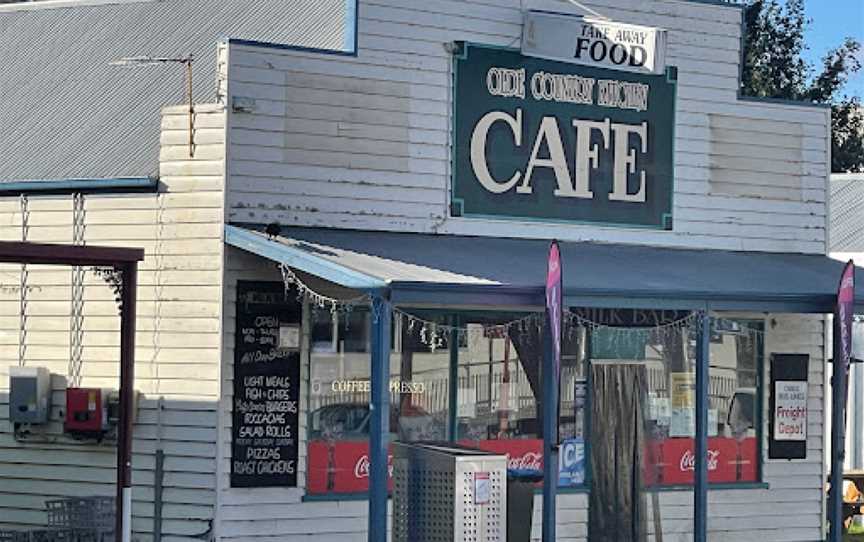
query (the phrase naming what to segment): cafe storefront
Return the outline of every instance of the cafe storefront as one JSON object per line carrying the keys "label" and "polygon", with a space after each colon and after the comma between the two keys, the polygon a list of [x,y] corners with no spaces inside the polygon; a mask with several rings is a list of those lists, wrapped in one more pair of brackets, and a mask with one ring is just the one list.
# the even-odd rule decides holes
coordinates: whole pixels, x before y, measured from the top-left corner
{"label": "cafe storefront", "polygon": [[[159,182],[147,193],[86,195],[87,243],[148,244],[142,285],[137,388],[143,395],[136,427],[132,531],[144,541],[160,523],[173,540],[192,540],[203,533],[223,541],[385,542],[391,521],[392,443],[446,441],[507,455],[509,468],[545,471],[536,489],[531,538],[572,542],[618,540],[823,541],[825,524],[826,316],[834,310],[842,265],[825,257],[830,111],[802,104],[754,101],[739,97],[741,8],[721,1],[591,2],[590,8],[556,0],[484,2],[364,0],[345,10],[345,48],[328,50],[229,38],[216,44],[217,101],[164,111]],[[88,467],[105,448],[72,442],[63,487],[57,490],[55,441],[17,442],[8,431],[0,442],[0,467],[12,472],[27,463],[39,484],[25,480],[0,498],[0,524],[38,526],[45,494],[76,494],[82,483],[106,480],[111,468]],[[57,221],[66,204],[38,194],[4,202],[11,237],[18,238],[32,203],[34,239],[60,243],[69,232]],[[549,364],[545,277],[552,239],[560,246],[562,312],[560,364]],[[65,375],[66,352],[41,354],[59,340],[47,332],[67,323],[65,315],[38,330],[31,319],[28,360]],[[102,367],[90,362],[81,382],[99,386]],[[69,301],[46,286],[45,298],[31,297],[31,313],[42,302]],[[5,295],[19,308],[23,289]],[[18,319],[3,330],[17,337]],[[156,451],[166,458],[157,477]]]}
{"label": "cafe storefront", "polygon": [[[454,28],[423,31],[445,43],[444,48],[407,55],[419,64],[406,69],[363,54],[363,24],[357,58],[324,58],[228,42],[227,102],[244,104],[229,114],[229,156],[226,295],[226,333],[237,331],[224,353],[234,401],[228,484],[220,489],[236,521],[222,523],[241,530],[240,510],[250,527],[256,494],[286,504],[291,515],[322,514],[333,521],[302,534],[328,540],[342,536],[384,540],[392,480],[392,443],[447,441],[507,455],[513,469],[545,470],[547,482],[537,484],[533,538],[599,541],[626,531],[627,540],[822,540],[824,488],[823,456],[824,314],[833,311],[841,265],[824,257],[824,203],[814,203],[810,175],[827,167],[822,155],[766,138],[774,128],[810,134],[792,145],[823,143],[828,118],[823,110],[787,104],[759,104],[701,87],[711,71],[681,51],[694,32],[667,17],[597,20],[586,13],[520,12],[510,45]],[[268,393],[266,381],[286,377],[298,407],[284,422],[298,438],[256,440],[254,425],[237,413],[237,397]],[[564,309],[558,378],[546,379],[544,283],[550,239],[560,239]],[[719,29],[738,8],[680,3],[693,19],[719,17]],[[778,170],[796,152],[811,173],[763,173],[755,157]],[[280,154],[268,154],[252,129],[274,133],[284,142]],[[368,26],[383,32],[376,22],[400,11],[373,5]],[[271,99],[284,101],[284,126],[273,125]],[[823,216],[798,231],[804,210]],[[402,22],[388,30],[405,46]],[[264,332],[250,324],[265,315]]]}

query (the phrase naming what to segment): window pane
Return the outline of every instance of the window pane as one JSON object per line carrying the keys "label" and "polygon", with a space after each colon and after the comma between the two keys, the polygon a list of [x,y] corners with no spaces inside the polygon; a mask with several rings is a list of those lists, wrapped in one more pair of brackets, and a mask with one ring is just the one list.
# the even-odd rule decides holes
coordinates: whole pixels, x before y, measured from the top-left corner
{"label": "window pane", "polygon": [[[367,492],[369,471],[368,442],[370,429],[371,367],[370,358],[371,316],[368,310],[355,309],[351,312],[332,314],[327,311],[314,311],[312,315],[309,361],[309,403],[307,492],[311,494]],[[429,441],[446,439],[449,393],[449,336],[434,326],[427,326],[420,322],[412,324],[403,318],[395,317],[393,321],[393,348],[390,359],[390,440]]]}
{"label": "window pane", "polygon": [[462,316],[461,325],[465,330],[466,341],[458,349],[458,382],[457,436],[461,443],[494,452],[507,454],[510,468],[542,470],[542,410],[540,402],[542,384],[540,374],[542,359],[542,330],[536,323],[512,325],[506,328],[496,326],[513,321],[523,315],[501,313]]}
{"label": "window pane", "polygon": [[[523,315],[504,314],[462,317],[466,340],[459,346],[457,423],[459,440],[464,444],[482,449],[507,454],[510,468],[541,470],[543,462],[542,399],[543,326],[535,322],[514,324],[506,328],[495,325],[514,321]],[[559,487],[583,486],[585,478],[585,407],[587,399],[587,381],[585,375],[585,354],[586,332],[584,328],[565,326],[562,337],[561,390],[559,401],[559,418],[561,445],[559,452]]]}
{"label": "window pane", "polygon": [[[708,457],[709,483],[754,482],[758,480],[757,406],[757,373],[761,357],[760,331],[746,322],[719,319],[713,320],[709,365]],[[652,331],[647,342],[645,361],[648,371],[648,407],[646,411],[647,437],[645,458],[646,466],[646,481],[648,485],[692,485],[695,462],[695,352],[697,336],[695,327],[683,327],[660,333]]]}

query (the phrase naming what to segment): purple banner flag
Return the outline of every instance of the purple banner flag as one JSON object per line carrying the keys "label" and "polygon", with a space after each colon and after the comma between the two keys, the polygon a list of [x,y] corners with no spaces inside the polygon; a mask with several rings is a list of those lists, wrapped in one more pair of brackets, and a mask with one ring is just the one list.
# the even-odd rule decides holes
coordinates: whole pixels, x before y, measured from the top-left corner
{"label": "purple banner flag", "polygon": [[[552,241],[550,247],[547,270],[546,289],[546,306],[547,318],[551,332],[556,387],[560,389],[560,371],[562,324],[562,271],[560,251],[557,241]],[[557,431],[558,423],[555,423],[556,431],[553,442],[559,442]]]}

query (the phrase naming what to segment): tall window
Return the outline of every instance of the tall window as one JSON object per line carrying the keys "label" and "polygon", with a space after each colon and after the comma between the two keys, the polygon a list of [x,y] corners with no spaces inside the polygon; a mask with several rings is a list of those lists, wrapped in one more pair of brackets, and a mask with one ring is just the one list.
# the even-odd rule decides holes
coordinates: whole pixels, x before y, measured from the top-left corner
{"label": "tall window", "polygon": [[[543,436],[542,431],[543,397],[542,382],[543,328],[535,322],[517,323],[506,328],[495,325],[516,320],[522,315],[464,315],[459,319],[465,330],[465,341],[458,347],[458,439],[462,443],[489,451],[508,454],[510,468],[542,470],[543,461]],[[559,430],[561,439],[559,487],[581,486],[584,482],[585,472],[584,442],[587,383],[585,377],[585,357],[586,335],[583,327],[565,325],[562,344],[562,366],[560,380]]]}
{"label": "tall window", "polygon": [[[312,316],[309,359],[309,399],[307,471],[307,490],[308,494],[351,493],[367,491],[369,471],[368,443],[371,421],[370,399],[371,395],[370,344],[371,314],[366,310],[356,309],[347,313],[314,312]],[[398,316],[394,318],[390,366],[390,412],[389,421],[391,441],[438,441],[447,439],[449,384],[449,336],[434,325],[413,324]]]}
{"label": "tall window", "polygon": [[[646,484],[650,486],[692,485],[695,462],[695,375],[697,333],[694,326],[675,325],[666,327],[642,329],[597,329],[592,332],[591,349],[592,362],[611,362],[637,364],[645,367],[647,384],[647,404],[644,410],[645,426],[644,472]],[[759,478],[759,373],[762,357],[762,322],[714,319],[711,333],[709,367],[708,455],[709,483],[756,482]]]}

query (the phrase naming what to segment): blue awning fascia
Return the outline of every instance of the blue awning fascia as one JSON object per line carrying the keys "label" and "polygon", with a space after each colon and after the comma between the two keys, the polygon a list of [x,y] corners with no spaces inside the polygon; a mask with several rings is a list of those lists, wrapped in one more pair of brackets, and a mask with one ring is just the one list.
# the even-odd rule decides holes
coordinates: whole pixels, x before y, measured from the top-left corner
{"label": "blue awning fascia", "polygon": [[50,179],[32,179],[0,181],[0,195],[32,193],[47,193],[54,194],[61,193],[88,192],[155,191],[158,187],[158,177],[119,177],[117,178],[72,178]]}
{"label": "blue awning fascia", "polygon": [[305,252],[267,239],[265,235],[242,228],[230,225],[225,225],[225,243],[229,245],[316,276],[344,287],[369,292],[379,292],[387,288],[387,283],[383,280],[328,261]]}
{"label": "blue awning fascia", "polygon": [[446,307],[475,306],[522,307],[543,310],[545,292],[543,288],[514,286],[501,284],[479,284],[394,281],[390,284],[391,300],[396,306],[417,306],[421,305]]}
{"label": "blue awning fascia", "polygon": [[[627,296],[623,297],[617,291],[588,291],[568,290],[565,286],[564,296],[565,304],[569,306],[633,308],[648,308],[690,310],[706,309],[713,310],[791,313],[832,313],[836,299],[832,296],[806,295],[782,295],[762,296],[757,294],[742,292],[693,292],[661,291],[628,292]],[[618,304],[612,305],[613,301]]]}
{"label": "blue awning fascia", "polygon": [[[572,307],[612,308],[632,308],[674,310],[698,310],[702,309],[736,311],[785,313],[811,313],[822,314],[833,312],[835,298],[829,296],[760,296],[743,292],[719,295],[715,292],[688,293],[665,291],[630,292],[624,297],[619,291],[577,290],[564,288],[564,305]],[[500,306],[532,308],[542,310],[545,303],[545,292],[543,288],[492,284],[460,284],[393,281],[390,286],[393,304],[405,306],[418,305],[447,307],[470,306]]]}

